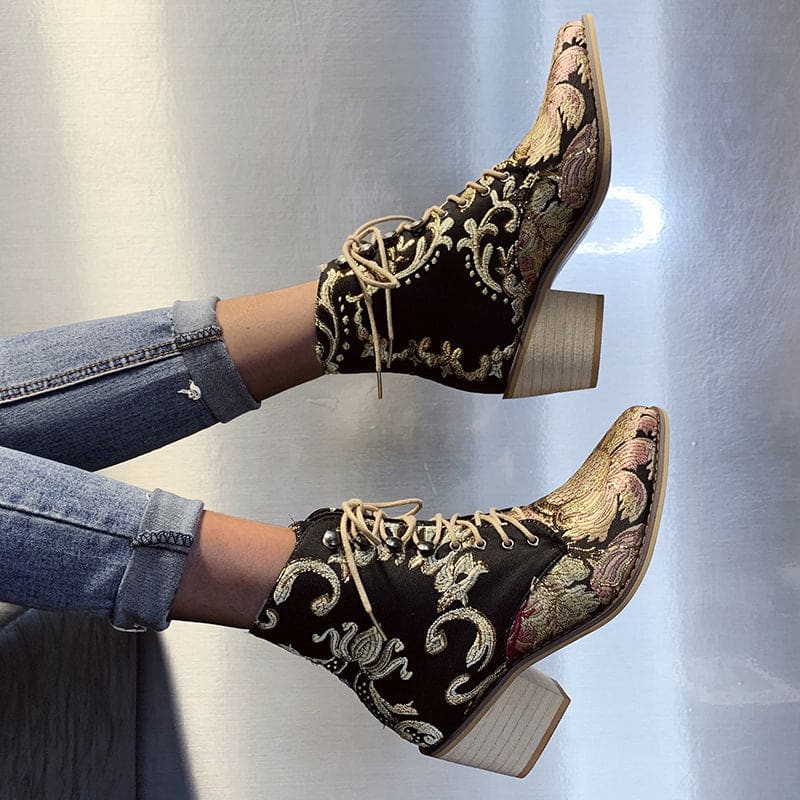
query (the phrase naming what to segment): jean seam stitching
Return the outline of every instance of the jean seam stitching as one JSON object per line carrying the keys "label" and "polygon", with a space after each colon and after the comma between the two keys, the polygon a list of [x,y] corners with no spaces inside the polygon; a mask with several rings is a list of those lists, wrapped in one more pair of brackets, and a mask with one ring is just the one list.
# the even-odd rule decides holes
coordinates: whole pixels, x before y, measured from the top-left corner
{"label": "jean seam stitching", "polygon": [[[146,529],[137,533],[131,541],[131,547],[147,546],[156,547],[163,545],[172,545],[182,548],[190,548],[194,540],[194,535],[177,531],[161,529],[156,530],[152,529]],[[185,550],[179,550],[179,552],[185,552]]]}
{"label": "jean seam stitching", "polygon": [[[0,403],[23,399],[29,396],[67,387],[88,378],[94,378],[122,368],[134,367],[179,355],[184,350],[222,339],[221,328],[213,325],[199,329],[175,335],[173,340],[151,345],[67,370],[6,387],[0,387]],[[92,371],[88,376],[86,370]]]}
{"label": "jean seam stitching", "polygon": [[0,509],[15,512],[33,517],[66,524],[89,531],[113,536],[118,538],[127,539],[131,539],[128,535],[112,531],[106,528],[95,527],[86,523],[51,514],[47,514],[35,509],[30,509],[25,507],[9,505],[0,500]]}

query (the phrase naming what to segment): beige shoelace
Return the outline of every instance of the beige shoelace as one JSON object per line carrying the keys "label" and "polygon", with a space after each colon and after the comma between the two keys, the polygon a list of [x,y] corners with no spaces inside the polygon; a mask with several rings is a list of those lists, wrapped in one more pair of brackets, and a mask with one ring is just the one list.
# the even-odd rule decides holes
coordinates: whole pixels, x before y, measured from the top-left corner
{"label": "beige shoelace", "polygon": [[[360,577],[352,547],[361,534],[375,546],[396,535],[386,529],[386,509],[412,506],[411,510],[394,518],[405,522],[405,531],[398,537],[404,547],[410,542],[419,545],[416,516],[424,505],[419,498],[408,498],[396,501],[372,503],[353,498],[342,504],[343,513],[340,524],[340,538],[346,561],[364,609],[385,641],[387,638],[373,613],[372,606]],[[534,546],[539,544],[539,538],[528,530],[516,517],[492,507],[488,512],[476,511],[471,519],[454,515],[448,519],[437,513],[432,520],[434,527],[433,539],[424,539],[436,549],[443,541],[449,541],[451,548],[458,550],[463,545],[470,543],[479,550],[485,549],[487,542],[480,534],[479,527],[484,521],[490,523],[498,533],[505,549],[513,548],[514,542],[503,529],[503,523],[509,523],[522,532],[528,543]],[[512,511],[522,512],[516,506]]]}
{"label": "beige shoelace", "polygon": [[[384,235],[379,226],[390,221],[402,221],[394,232],[398,233],[409,229],[415,224],[426,224],[434,213],[442,217],[447,214],[441,206],[435,204],[425,211],[419,221],[405,215],[390,215],[374,219],[363,224],[344,240],[342,251],[342,256],[357,278],[362,290],[370,324],[375,355],[375,366],[379,399],[382,398],[382,365],[380,343],[372,306],[372,298],[369,288],[385,291],[388,348],[387,366],[391,367],[393,342],[393,329],[390,290],[399,286],[399,282],[391,270],[385,247]],[[469,180],[462,192],[470,188],[484,196],[490,192],[487,184],[479,181],[494,179],[508,180],[510,173],[489,169],[483,171],[478,181]],[[449,194],[444,202],[453,201],[462,209],[467,206],[461,195]],[[365,258],[361,252],[374,244],[377,249],[377,260]],[[421,260],[425,259],[431,254],[426,251]]]}

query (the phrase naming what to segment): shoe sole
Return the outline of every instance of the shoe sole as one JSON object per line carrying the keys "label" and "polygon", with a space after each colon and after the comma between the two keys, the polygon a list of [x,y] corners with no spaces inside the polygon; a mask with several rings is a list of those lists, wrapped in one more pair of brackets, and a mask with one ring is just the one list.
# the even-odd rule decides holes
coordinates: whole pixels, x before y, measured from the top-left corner
{"label": "shoe sole", "polygon": [[640,554],[627,583],[613,602],[598,615],[517,664],[491,690],[472,714],[447,742],[429,754],[437,758],[498,773],[523,778],[529,773],[547,744],[569,703],[569,698],[558,683],[531,665],[597,629],[611,620],[626,606],[639,587],[651,561],[661,517],[667,477],[669,446],[669,421],[666,412],[659,408],[659,422],[653,495]]}
{"label": "shoe sole", "polygon": [[[589,229],[607,193],[611,170],[611,142],[606,101],[593,18],[592,14],[584,14],[581,20],[585,30],[593,93],[598,123],[599,164],[591,199],[570,234],[555,252],[546,271],[541,277],[522,334],[503,397],[507,399],[531,396],[596,386],[599,372],[600,328],[591,325],[588,308],[580,315],[585,333],[583,346],[577,348],[562,338],[570,323],[564,318],[559,326],[554,319],[543,328],[538,324],[543,307],[549,302],[549,289],[563,264],[579,244]],[[547,328],[556,332],[549,352],[543,361],[536,344],[537,340],[547,335]],[[560,363],[569,365],[573,379],[568,379],[554,366]],[[585,360],[587,353],[593,354],[587,367]],[[597,318],[602,326],[602,307]],[[539,376],[544,376],[544,381],[538,381]]]}

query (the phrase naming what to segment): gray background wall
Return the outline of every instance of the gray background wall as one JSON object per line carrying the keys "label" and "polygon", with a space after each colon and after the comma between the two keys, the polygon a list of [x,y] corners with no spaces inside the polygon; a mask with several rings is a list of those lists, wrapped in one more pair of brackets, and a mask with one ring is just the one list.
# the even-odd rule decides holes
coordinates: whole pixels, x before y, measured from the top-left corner
{"label": "gray background wall", "polygon": [[588,10],[595,14],[611,118],[614,158],[611,191],[588,237],[558,278],[556,287],[606,294],[603,358],[597,390],[521,401],[475,396],[395,375],[386,380],[386,400],[376,401],[373,376],[322,379],[265,403],[261,410],[105,472],[116,478],[203,499],[212,509],[280,524],[353,496],[380,500],[419,494],[429,510],[448,514],[533,500],[570,475],[620,410],[636,402],[663,405],[672,419],[671,471],[659,544],[643,587],[621,617],[541,664],[571,695],[573,703],[534,772],[522,782],[426,759],[374,721],[343,686],[322,671],[240,631],[175,621],[166,632],[139,637],[138,758],[139,797],[256,798],[405,797],[696,798],[795,797],[800,783],[800,710],[798,478],[800,283],[797,278],[800,76],[795,44],[800,10],[795,0],[764,0],[756,13],[735,2],[449,2],[15,2],[0,9],[0,333],[10,333],[171,304],[177,298],[247,294],[309,280],[358,223],[391,212],[418,214],[510,152],[531,123],[542,95],[554,36],[561,23]]}

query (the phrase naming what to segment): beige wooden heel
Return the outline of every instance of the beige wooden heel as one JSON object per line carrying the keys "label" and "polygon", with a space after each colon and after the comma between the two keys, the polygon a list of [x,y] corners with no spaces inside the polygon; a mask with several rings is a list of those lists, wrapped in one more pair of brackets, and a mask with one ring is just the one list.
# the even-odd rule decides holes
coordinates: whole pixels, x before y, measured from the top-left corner
{"label": "beige wooden heel", "polygon": [[526,397],[596,387],[598,378],[603,314],[603,295],[557,291],[548,291],[533,322],[525,328],[503,398]]}
{"label": "beige wooden heel", "polygon": [[523,777],[528,774],[549,740],[569,704],[570,700],[558,683],[533,667],[509,675],[472,715],[477,720],[432,755],[437,758],[510,776]]}

